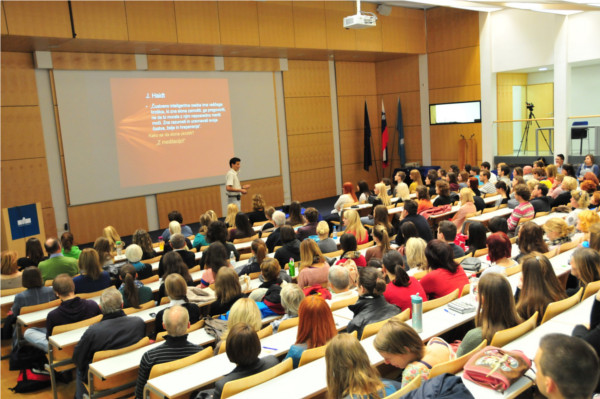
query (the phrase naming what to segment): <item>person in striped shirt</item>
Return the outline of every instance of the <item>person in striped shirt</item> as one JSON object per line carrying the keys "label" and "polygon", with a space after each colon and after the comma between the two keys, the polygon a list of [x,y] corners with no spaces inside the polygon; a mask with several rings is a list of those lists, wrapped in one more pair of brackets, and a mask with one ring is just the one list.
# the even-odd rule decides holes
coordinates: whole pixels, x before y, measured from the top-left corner
{"label": "person in striped shirt", "polygon": [[514,191],[515,195],[515,199],[517,199],[519,203],[513,211],[507,221],[509,231],[514,232],[521,218],[529,218],[533,217],[535,212],[533,207],[529,201],[531,193],[527,185],[521,184],[516,186]]}
{"label": "person in striped shirt", "polygon": [[169,335],[165,335],[165,342],[161,345],[144,353],[140,362],[138,377],[136,384],[135,397],[139,399],[143,398],[143,391],[153,366],[159,364],[181,359],[193,355],[203,349],[201,346],[193,344],[187,340],[187,330],[190,325],[188,312],[183,306],[175,305],[165,310],[163,318],[163,325]]}

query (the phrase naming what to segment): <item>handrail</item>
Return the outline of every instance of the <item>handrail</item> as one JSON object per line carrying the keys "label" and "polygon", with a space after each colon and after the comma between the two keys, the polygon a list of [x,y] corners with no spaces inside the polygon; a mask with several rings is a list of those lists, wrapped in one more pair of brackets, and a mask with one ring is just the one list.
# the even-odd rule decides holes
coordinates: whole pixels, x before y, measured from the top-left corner
{"label": "handrail", "polygon": [[550,118],[543,118],[527,119],[509,120],[492,121],[494,122],[492,123],[498,123],[517,122],[538,121],[542,121],[549,120],[553,121],[555,119],[552,117]]}

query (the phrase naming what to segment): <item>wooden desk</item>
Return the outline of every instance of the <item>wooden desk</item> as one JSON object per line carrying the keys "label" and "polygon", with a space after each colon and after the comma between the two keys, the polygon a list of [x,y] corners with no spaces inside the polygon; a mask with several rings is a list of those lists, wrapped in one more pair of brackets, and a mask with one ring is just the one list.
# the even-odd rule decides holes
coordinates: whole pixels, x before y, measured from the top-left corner
{"label": "wooden desk", "polygon": [[509,208],[503,208],[495,211],[475,216],[471,217],[466,220],[473,222],[478,221],[476,222],[486,223],[493,218],[497,216],[506,217],[507,217],[511,214],[513,210]]}
{"label": "wooden desk", "polygon": [[565,213],[557,212],[553,212],[547,215],[536,218],[535,218],[531,221],[541,226],[543,225],[549,220],[553,218],[559,218],[563,219],[569,214]]}

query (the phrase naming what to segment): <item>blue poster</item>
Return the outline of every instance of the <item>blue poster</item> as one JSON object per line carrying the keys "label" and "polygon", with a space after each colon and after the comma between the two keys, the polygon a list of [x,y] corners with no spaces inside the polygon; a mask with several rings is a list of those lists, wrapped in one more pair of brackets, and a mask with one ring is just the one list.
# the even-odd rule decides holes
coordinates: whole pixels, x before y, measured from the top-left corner
{"label": "blue poster", "polygon": [[19,239],[40,234],[40,231],[37,213],[37,209],[36,204],[30,204],[28,205],[8,208],[8,212],[12,237],[13,241]]}

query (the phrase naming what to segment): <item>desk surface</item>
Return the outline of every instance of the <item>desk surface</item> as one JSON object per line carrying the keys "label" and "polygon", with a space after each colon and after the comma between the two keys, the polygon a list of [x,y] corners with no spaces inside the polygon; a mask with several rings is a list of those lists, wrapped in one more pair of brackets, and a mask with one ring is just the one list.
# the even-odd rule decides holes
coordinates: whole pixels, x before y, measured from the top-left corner
{"label": "desk surface", "polygon": [[498,210],[468,218],[469,222],[470,221],[486,222],[497,216],[503,216],[501,217],[507,216],[511,214],[513,210],[509,208],[501,208],[503,209],[498,209]]}

